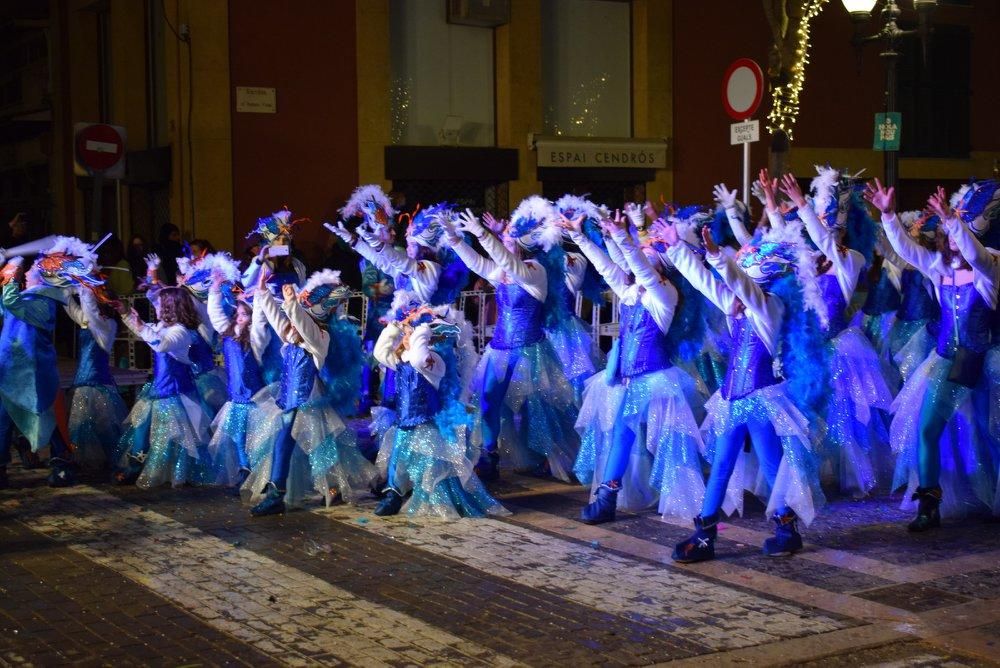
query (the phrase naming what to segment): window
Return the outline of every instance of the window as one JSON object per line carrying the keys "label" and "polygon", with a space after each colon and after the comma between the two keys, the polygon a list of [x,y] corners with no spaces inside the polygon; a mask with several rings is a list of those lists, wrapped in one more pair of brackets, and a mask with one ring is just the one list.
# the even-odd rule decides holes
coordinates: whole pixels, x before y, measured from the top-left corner
{"label": "window", "polygon": [[495,146],[493,29],[449,24],[446,20],[446,3],[440,0],[390,0],[392,142],[396,144],[419,145],[450,144],[468,146]]}
{"label": "window", "polygon": [[592,137],[631,137],[631,27],[630,4],[605,0],[546,0],[542,5],[542,50],[544,125],[546,134]]}

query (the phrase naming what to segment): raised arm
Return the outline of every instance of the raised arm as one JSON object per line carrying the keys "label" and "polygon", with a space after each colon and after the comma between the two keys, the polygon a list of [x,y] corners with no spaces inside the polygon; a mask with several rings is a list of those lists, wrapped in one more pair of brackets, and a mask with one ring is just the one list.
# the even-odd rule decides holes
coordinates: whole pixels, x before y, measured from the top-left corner
{"label": "raised arm", "polygon": [[484,249],[498,267],[506,273],[512,280],[523,288],[539,301],[544,302],[547,295],[547,279],[545,270],[537,263],[524,261],[506,249],[500,240],[485,228],[471,212],[467,209],[465,213],[459,216],[463,229],[475,235]]}
{"label": "raised arm", "polygon": [[186,328],[179,324],[167,326],[161,324],[153,325],[143,322],[134,309],[121,317],[127,328],[149,345],[153,351],[172,354],[179,357],[186,356],[191,342],[190,333]]}
{"label": "raised arm", "polygon": [[570,229],[569,238],[580,250],[620,299],[629,286],[626,272],[613,262],[608,255],[596,244],[580,231]]}
{"label": "raised arm", "polygon": [[634,238],[624,230],[618,228],[613,237],[622,251],[626,261],[637,281],[646,291],[654,295],[657,302],[668,303],[676,305],[677,299],[677,293],[675,288],[657,272],[635,242]]}
{"label": "raised arm", "polygon": [[207,304],[207,310],[209,319],[215,331],[221,336],[228,336],[232,334],[233,323],[233,319],[226,314],[222,301],[221,285],[217,284],[213,282],[209,289]]}
{"label": "raised arm", "polygon": [[445,364],[440,355],[432,350],[430,346],[431,332],[429,325],[421,324],[410,333],[408,345],[408,349],[403,351],[401,360],[408,363],[430,383],[437,389],[445,373]]}
{"label": "raised arm", "polygon": [[877,178],[874,183],[866,186],[865,197],[881,214],[882,227],[890,244],[897,254],[905,261],[937,284],[939,276],[934,267],[940,264],[941,258],[939,253],[928,250],[911,238],[898,219],[895,212],[894,188],[885,189]]}
{"label": "raised arm", "polygon": [[250,338],[251,349],[258,363],[264,362],[264,354],[271,340],[273,330],[270,326],[263,308],[257,306],[256,299],[252,307]]}
{"label": "raised arm", "polygon": [[80,326],[86,326],[99,346],[109,354],[113,348],[115,338],[117,334],[117,323],[115,319],[103,316],[100,311],[97,298],[94,292],[87,288],[79,288],[78,295],[86,324]]}
{"label": "raised arm", "polygon": [[402,330],[397,322],[393,321],[388,323],[382,330],[374,345],[373,352],[373,356],[378,363],[387,368],[394,370],[396,369],[400,361],[397,349],[403,334]]}
{"label": "raised arm", "polygon": [[[715,200],[724,210],[730,227],[737,241],[741,246],[748,243],[753,237],[746,228],[740,208],[740,204],[737,200],[737,190],[730,191],[724,183],[715,186],[713,190]],[[746,210],[746,205],[743,203],[743,209]]]}
{"label": "raised arm", "polygon": [[726,315],[732,314],[735,297],[734,293],[706,267],[698,256],[684,243],[677,243],[668,247],[667,252],[668,259],[689,282],[703,295]]}
{"label": "raised arm", "polygon": [[302,339],[302,347],[313,356],[316,368],[322,368],[328,352],[330,339],[329,334],[324,327],[320,326],[317,322],[298,301],[295,296],[295,289],[288,285],[283,286],[284,301],[281,307],[294,328]]}
{"label": "raised arm", "polygon": [[266,322],[278,335],[281,340],[286,343],[290,342],[289,334],[291,323],[272,294],[266,288],[258,287],[255,293],[254,304],[254,309],[255,315],[259,311],[263,315]]}

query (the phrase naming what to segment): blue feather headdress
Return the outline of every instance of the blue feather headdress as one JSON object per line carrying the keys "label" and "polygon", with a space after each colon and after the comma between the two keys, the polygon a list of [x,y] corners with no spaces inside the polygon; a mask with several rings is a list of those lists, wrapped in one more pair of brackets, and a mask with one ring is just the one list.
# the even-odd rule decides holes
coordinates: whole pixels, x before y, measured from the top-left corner
{"label": "blue feather headdress", "polygon": [[353,191],[345,206],[340,209],[340,213],[345,220],[352,217],[359,216],[364,218],[366,223],[388,226],[397,213],[393,207],[388,197],[379,185],[375,184],[361,185]]}
{"label": "blue feather headdress", "polygon": [[341,283],[339,271],[324,269],[312,274],[300,291],[297,297],[299,302],[313,317],[322,322],[328,321],[343,301],[348,298],[351,292],[350,288]]}
{"label": "blue feather headdress", "polygon": [[239,281],[241,275],[236,262],[228,252],[219,252],[199,258],[177,258],[178,271],[177,276],[177,284],[186,288],[195,298],[203,302],[207,300],[209,289],[211,285],[213,273],[217,271],[222,274],[224,280],[231,283]]}
{"label": "blue feather headdress", "polygon": [[291,239],[293,232],[293,227],[300,221],[291,219],[292,213],[287,207],[279,211],[272,213],[271,215],[258,218],[254,226],[248,234],[246,238],[250,238],[256,235],[266,244],[272,244],[277,238],[283,236]]}
{"label": "blue feather headdress", "polygon": [[418,208],[414,215],[402,214],[409,217],[406,233],[407,241],[436,251],[440,249],[443,240],[444,230],[442,223],[442,219],[451,221],[456,215],[451,204],[446,202],[442,202],[424,209]]}
{"label": "blue feather headdress", "polygon": [[33,264],[33,269],[37,270],[39,279],[44,285],[55,288],[70,288],[78,286],[84,286],[92,288],[103,285],[104,281],[98,274],[99,268],[95,249],[75,237],[58,236],[51,247],[40,253]]}
{"label": "blue feather headdress", "polygon": [[562,233],[560,228],[555,225],[555,207],[551,202],[537,195],[532,195],[521,202],[511,215],[511,219],[504,233],[516,239],[519,245],[528,250],[549,250],[560,242]]}
{"label": "blue feather headdress", "polygon": [[981,237],[989,231],[993,223],[1000,219],[1000,183],[992,179],[985,180],[973,180],[959,189],[951,198],[951,206],[954,211],[969,227],[974,234]]}

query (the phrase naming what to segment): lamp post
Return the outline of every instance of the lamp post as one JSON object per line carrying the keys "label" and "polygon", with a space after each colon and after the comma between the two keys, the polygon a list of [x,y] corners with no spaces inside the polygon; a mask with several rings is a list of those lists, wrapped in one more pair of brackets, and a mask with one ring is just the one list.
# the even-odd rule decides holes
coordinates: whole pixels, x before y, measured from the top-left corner
{"label": "lamp post", "polygon": [[[898,27],[897,20],[902,11],[895,0],[886,0],[880,13],[884,25],[877,33],[867,36],[861,34],[863,24],[868,21],[878,0],[842,0],[843,5],[850,15],[855,27],[852,42],[859,54],[864,45],[870,42],[882,42],[882,50],[879,54],[885,65],[886,75],[885,102],[885,111],[889,113],[897,111],[897,84],[896,71],[899,54],[897,48],[902,38],[913,35],[920,36],[923,59],[926,64],[929,37],[932,31],[930,16],[937,5],[937,0],[913,0],[914,9],[918,12],[918,28],[914,30],[903,30]],[[898,150],[885,150],[884,155],[885,182],[887,186],[895,186],[898,179]]]}

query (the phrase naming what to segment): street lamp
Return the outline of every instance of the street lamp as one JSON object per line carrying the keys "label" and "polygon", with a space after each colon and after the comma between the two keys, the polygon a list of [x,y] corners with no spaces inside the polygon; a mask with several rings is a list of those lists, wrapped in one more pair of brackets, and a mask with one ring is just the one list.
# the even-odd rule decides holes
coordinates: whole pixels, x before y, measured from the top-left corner
{"label": "street lamp", "polygon": [[[896,68],[899,54],[897,48],[901,38],[917,34],[921,41],[923,60],[927,62],[927,48],[931,31],[930,17],[937,4],[937,0],[913,0],[913,5],[918,14],[918,28],[914,30],[903,30],[898,27],[897,20],[902,12],[895,0],[884,0],[884,5],[881,11],[883,26],[877,33],[867,36],[861,34],[863,24],[869,20],[878,0],[842,0],[844,7],[848,11],[855,26],[852,42],[860,55],[863,44],[882,41],[882,50],[879,55],[885,64],[886,74],[885,107],[886,112],[895,112],[897,108],[897,91]],[[898,152],[894,150],[886,150],[884,155],[885,165],[885,181],[888,186],[895,186],[897,181],[898,167]]]}

